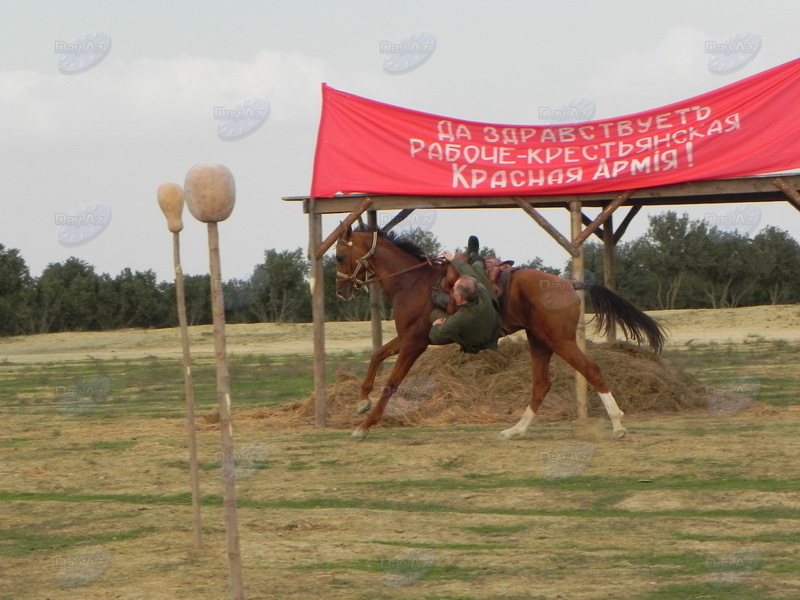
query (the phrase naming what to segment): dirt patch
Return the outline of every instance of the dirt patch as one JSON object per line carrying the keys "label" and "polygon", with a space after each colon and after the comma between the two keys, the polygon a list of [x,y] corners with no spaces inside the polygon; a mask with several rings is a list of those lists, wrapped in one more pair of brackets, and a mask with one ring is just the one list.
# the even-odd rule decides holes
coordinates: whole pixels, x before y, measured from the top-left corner
{"label": "dirt patch", "polygon": [[[33,363],[96,359],[163,357],[179,358],[181,354],[180,335],[177,328],[167,329],[64,333],[0,338],[0,362]],[[780,305],[711,310],[652,311],[648,313],[669,327],[668,347],[701,342],[741,342],[761,338],[793,341],[800,340],[800,305]],[[313,354],[313,336],[311,323],[262,323],[226,325],[227,350],[232,354]],[[326,322],[326,353],[371,351],[370,323],[366,322]],[[190,326],[190,340],[193,357],[214,357],[212,326]],[[393,322],[383,322],[383,336],[386,341],[395,335]],[[593,328],[590,323],[587,327],[587,338],[597,340],[593,335]]]}
{"label": "dirt patch", "polygon": [[800,305],[777,305],[734,308],[730,309],[712,309],[653,311],[647,312],[668,328],[668,345],[674,347],[692,343],[725,342],[742,343],[761,339],[795,341],[800,340]]}

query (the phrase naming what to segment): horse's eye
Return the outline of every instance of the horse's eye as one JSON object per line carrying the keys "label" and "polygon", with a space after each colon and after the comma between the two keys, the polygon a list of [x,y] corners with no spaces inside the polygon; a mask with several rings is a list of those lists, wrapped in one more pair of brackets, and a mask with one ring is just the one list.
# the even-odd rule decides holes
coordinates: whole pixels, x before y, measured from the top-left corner
{"label": "horse's eye", "polygon": [[343,263],[344,261],[344,257],[341,255],[336,255],[336,261],[339,263]]}

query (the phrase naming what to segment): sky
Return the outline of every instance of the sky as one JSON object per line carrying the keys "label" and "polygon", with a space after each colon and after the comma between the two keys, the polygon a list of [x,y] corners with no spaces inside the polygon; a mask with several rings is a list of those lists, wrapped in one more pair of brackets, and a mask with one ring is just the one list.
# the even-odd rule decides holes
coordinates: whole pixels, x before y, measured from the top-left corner
{"label": "sky", "polygon": [[[309,195],[323,84],[389,104],[463,120],[526,125],[545,124],[547,115],[566,106],[582,106],[597,119],[621,116],[690,98],[799,57],[800,43],[796,30],[800,9],[796,0],[555,1],[467,0],[311,0],[212,2],[203,0],[120,3],[93,0],[54,2],[0,0],[0,114],[3,120],[0,148],[0,245],[18,249],[35,277],[49,264],[75,257],[114,277],[124,269],[155,272],[159,281],[173,280],[172,236],[156,199],[161,183],[184,183],[186,173],[195,164],[224,164],[236,180],[236,204],[230,217],[219,225],[223,280],[247,277],[263,259],[265,250],[307,250],[309,221],[300,204],[282,198]],[[438,210],[420,214],[415,223],[431,230],[447,250],[465,246],[470,233],[504,257],[523,262],[540,256],[546,266],[563,267],[569,255],[519,209],[498,210]],[[180,240],[183,271],[188,274],[208,273],[207,230],[186,211]],[[783,202],[760,205],[752,235],[770,224],[798,235],[800,212]],[[406,66],[391,50],[413,38],[436,42],[420,63]],[[751,51],[735,65],[724,64],[715,48],[729,40],[744,40]],[[737,208],[730,206],[672,208],[709,221]],[[669,209],[647,208],[638,215],[622,241],[634,239],[647,231],[647,217]],[[569,213],[562,209],[543,209],[544,216],[563,232],[568,232]],[[342,215],[323,217],[324,235],[337,225]],[[383,223],[394,214],[378,214]]]}

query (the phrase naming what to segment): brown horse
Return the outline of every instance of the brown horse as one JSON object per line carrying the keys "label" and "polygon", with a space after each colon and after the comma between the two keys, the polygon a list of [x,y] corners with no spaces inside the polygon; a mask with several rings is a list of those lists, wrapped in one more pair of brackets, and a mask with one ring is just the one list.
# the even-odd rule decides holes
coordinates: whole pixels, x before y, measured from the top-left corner
{"label": "brown horse", "polygon": [[[627,337],[640,343],[647,341],[654,352],[659,352],[665,340],[664,330],[658,323],[621,296],[598,284],[582,284],[533,269],[513,270],[503,306],[502,322],[504,334],[526,329],[532,360],[533,389],[530,402],[519,422],[509,429],[502,431],[501,436],[509,439],[525,433],[550,387],[549,363],[554,352],[585,377],[598,393],[611,420],[615,437],[622,438],[626,432],[621,422],[622,414],[598,367],[576,345],[576,333],[580,316],[580,300],[576,289],[586,289],[594,307],[598,330],[606,330],[612,322],[619,325]],[[389,356],[398,355],[377,403],[352,434],[357,439],[365,438],[370,428],[379,421],[389,400],[416,361],[429,345],[430,315],[433,309],[432,290],[444,269],[451,269],[449,280],[454,279],[455,269],[442,259],[429,259],[414,245],[392,234],[348,228],[339,238],[336,245],[337,277],[337,295],[346,300],[353,298],[369,283],[379,283],[393,308],[397,336],[373,353],[360,393],[361,406],[371,407],[369,397],[380,364]]]}

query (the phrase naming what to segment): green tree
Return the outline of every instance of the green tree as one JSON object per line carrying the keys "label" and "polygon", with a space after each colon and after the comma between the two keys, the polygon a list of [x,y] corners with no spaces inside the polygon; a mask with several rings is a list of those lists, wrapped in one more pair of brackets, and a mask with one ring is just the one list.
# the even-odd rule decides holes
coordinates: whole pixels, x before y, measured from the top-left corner
{"label": "green tree", "polygon": [[515,264],[515,267],[526,269],[532,269],[537,270],[558,276],[561,275],[561,270],[556,268],[544,265],[543,261],[540,257],[536,257],[536,258],[520,264]]}
{"label": "green tree", "polygon": [[756,296],[756,301],[773,304],[800,302],[800,281],[797,276],[800,271],[800,244],[785,231],[772,226],[768,226],[753,238],[753,246],[756,251],[759,263],[758,276],[759,289]]}
{"label": "green tree", "polygon": [[117,321],[117,327],[142,327],[146,328],[157,327],[164,323],[168,310],[163,293],[159,290],[156,280],[156,274],[151,270],[140,272],[125,268],[113,281],[113,288],[116,299]]}
{"label": "green tree", "polygon": [[263,270],[267,283],[265,291],[251,306],[258,320],[264,322],[307,322],[311,320],[311,295],[308,282],[309,264],[301,247],[295,250],[279,252],[273,249],[265,251],[264,263],[259,268]]}
{"label": "green tree", "polygon": [[417,245],[427,256],[434,257],[441,256],[443,250],[441,245],[434,233],[429,230],[418,227],[412,227],[402,232],[400,235],[407,240]]}
{"label": "green tree", "polygon": [[646,239],[650,243],[642,247],[643,254],[640,258],[654,274],[657,288],[657,308],[664,309],[682,308],[691,304],[691,290],[684,289],[692,271],[692,264],[703,259],[702,251],[707,233],[706,223],[699,221],[691,221],[686,213],[679,217],[671,211],[663,214],[650,217]]}
{"label": "green tree", "polygon": [[[203,275],[184,275],[184,292],[187,324],[191,326],[208,324],[212,323],[210,276],[204,273]],[[167,312],[165,316],[165,326],[172,327],[178,326],[176,287],[174,282],[163,282],[159,286],[167,307]]]}
{"label": "green tree", "polygon": [[689,264],[689,269],[696,277],[697,284],[704,294],[711,308],[736,307],[740,305],[744,297],[753,290],[757,282],[760,268],[758,257],[750,239],[735,231],[727,232],[711,227],[705,234],[704,239],[698,242],[699,251],[695,259]]}
{"label": "green tree", "polygon": [[0,243],[0,336],[13,335],[27,332],[26,323],[30,306],[29,299],[32,291],[31,287],[33,283],[27,265],[17,249],[7,249]]}
{"label": "green tree", "polygon": [[263,313],[258,302],[265,294],[269,286],[270,278],[265,265],[258,265],[248,277],[231,279],[225,283],[223,288],[226,316],[226,321],[233,323],[250,323],[260,321]]}
{"label": "green tree", "polygon": [[96,329],[98,325],[96,314],[98,302],[99,278],[90,264],[72,256],[63,263],[51,263],[45,268],[37,281],[35,298],[36,326],[37,333],[68,331],[82,331]]}

